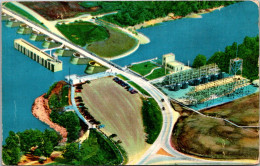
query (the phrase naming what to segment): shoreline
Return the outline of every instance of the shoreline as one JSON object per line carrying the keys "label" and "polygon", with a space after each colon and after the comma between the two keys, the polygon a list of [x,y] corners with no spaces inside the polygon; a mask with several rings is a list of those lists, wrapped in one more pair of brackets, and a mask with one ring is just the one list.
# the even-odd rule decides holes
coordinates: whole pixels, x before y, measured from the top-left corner
{"label": "shoreline", "polygon": [[[107,60],[111,61],[123,58],[133,53],[138,49],[140,44],[148,44],[150,41],[150,39],[142,33],[135,31],[142,28],[146,28],[152,26],[154,26],[161,23],[179,19],[186,18],[202,18],[202,16],[200,15],[212,12],[216,10],[219,10],[225,6],[221,6],[213,8],[209,9],[202,9],[200,10],[196,13],[193,12],[185,16],[174,16],[174,14],[173,13],[169,13],[168,16],[154,19],[132,26],[130,26],[123,28],[120,27],[119,30],[121,30],[131,36],[137,39],[138,41],[138,42],[137,46],[133,49],[127,52],[112,58],[102,57],[103,58]],[[137,33],[137,35],[133,34],[136,33]]]}
{"label": "shoreline", "polygon": [[59,142],[66,142],[67,138],[67,136],[68,132],[67,132],[66,128],[63,127],[58,125],[58,124],[51,121],[49,116],[51,112],[51,110],[47,104],[48,102],[48,100],[43,97],[44,95],[44,94],[36,98],[32,106],[32,112],[33,116],[40,120],[41,121],[47,124],[51,128],[58,132],[62,137],[63,139]]}
{"label": "shoreline", "polygon": [[226,7],[222,5],[222,6],[212,8],[208,9],[202,9],[198,10],[198,12],[194,13],[196,12],[189,13],[188,15],[184,16],[174,16],[174,13],[169,13],[168,16],[164,17],[161,17],[147,21],[144,22],[133,26],[130,26],[126,27],[126,29],[134,31],[140,29],[145,28],[156,25],[161,23],[166,22],[183,18],[202,18],[202,16],[200,15],[212,12],[216,10],[220,10],[221,8]]}

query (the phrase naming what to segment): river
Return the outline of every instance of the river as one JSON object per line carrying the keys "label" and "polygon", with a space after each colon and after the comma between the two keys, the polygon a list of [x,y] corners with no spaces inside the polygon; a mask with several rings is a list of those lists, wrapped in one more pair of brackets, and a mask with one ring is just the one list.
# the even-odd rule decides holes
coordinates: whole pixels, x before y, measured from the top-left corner
{"label": "river", "polygon": [[[258,8],[253,2],[242,2],[221,9],[220,11],[216,11],[207,14],[203,14],[203,18],[199,19],[186,18],[174,21],[166,22],[160,25],[139,30],[150,38],[151,42],[146,45],[141,45],[138,51],[127,57],[113,61],[122,66],[135,62],[156,57],[160,57],[164,54],[171,52],[176,53],[176,59],[185,63],[189,60],[191,63],[197,54],[202,54],[209,57],[215,52],[219,50],[223,50],[227,45],[231,45],[234,41],[241,43],[245,36],[256,36],[258,33]],[[3,135],[3,140],[7,137],[10,130],[17,132],[32,128],[43,130],[49,127],[34,117],[31,112],[31,108],[35,98],[46,92],[51,84],[56,81],[63,80],[65,76],[69,74],[69,67],[71,74],[77,74],[82,75],[86,65],[73,65],[69,63],[69,58],[58,58],[63,61],[63,71],[53,73],[35,62],[15,49],[14,50],[13,43],[14,39],[22,38],[39,47],[41,47],[42,42],[33,42],[29,40],[29,35],[20,35],[16,33],[17,28],[8,28],[4,26],[5,22],[2,22],[2,101],[2,113]]]}
{"label": "river", "polygon": [[122,66],[128,65],[131,63],[153,58],[157,57],[160,58],[165,54],[172,52],[176,55],[176,60],[180,61],[187,64],[189,60],[191,65],[195,57],[199,54],[205,55],[208,58],[218,51],[224,51],[226,46],[230,45],[234,42],[241,44],[245,36],[255,37],[258,33],[258,8],[255,3],[249,1],[238,3],[225,7],[220,10],[216,10],[210,13],[204,14],[203,13],[202,18],[186,18],[162,23],[162,24],[138,30],[149,38],[151,42],[145,45],[141,45],[137,51],[126,57],[112,61]]}
{"label": "river", "polygon": [[6,28],[4,20],[2,23],[2,56],[2,102],[3,136],[4,140],[7,137],[10,130],[17,132],[18,131],[23,131],[31,128],[43,130],[49,127],[34,117],[31,112],[31,108],[33,103],[36,98],[46,92],[50,86],[56,81],[63,80],[66,75],[69,75],[69,68],[71,74],[83,75],[86,65],[74,65],[70,64],[70,57],[59,57],[59,59],[63,61],[63,70],[59,72],[54,73],[45,68],[15,49],[13,45],[13,41],[18,38],[22,38],[35,45],[40,48],[42,48],[42,42],[36,42],[29,40],[29,35],[21,35],[16,33],[18,28]]}

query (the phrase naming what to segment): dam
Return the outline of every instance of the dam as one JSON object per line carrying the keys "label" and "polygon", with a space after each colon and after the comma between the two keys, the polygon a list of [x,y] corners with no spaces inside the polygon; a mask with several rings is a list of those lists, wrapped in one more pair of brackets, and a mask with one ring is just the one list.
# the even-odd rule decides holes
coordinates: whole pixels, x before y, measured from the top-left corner
{"label": "dam", "polygon": [[62,61],[59,60],[54,58],[50,55],[40,50],[40,49],[29,43],[23,39],[18,39],[14,40],[14,47],[21,52],[30,58],[53,72],[61,71],[62,69]]}

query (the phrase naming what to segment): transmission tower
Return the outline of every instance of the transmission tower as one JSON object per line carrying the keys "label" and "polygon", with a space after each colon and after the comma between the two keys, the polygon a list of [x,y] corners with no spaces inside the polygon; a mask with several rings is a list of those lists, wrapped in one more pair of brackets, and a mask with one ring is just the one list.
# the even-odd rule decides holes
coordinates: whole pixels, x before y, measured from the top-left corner
{"label": "transmission tower", "polygon": [[[243,63],[243,59],[236,57],[238,58],[232,59],[230,59],[230,63],[229,72],[230,75],[237,75],[237,73],[240,75],[242,75]],[[238,73],[239,72],[241,73]]]}

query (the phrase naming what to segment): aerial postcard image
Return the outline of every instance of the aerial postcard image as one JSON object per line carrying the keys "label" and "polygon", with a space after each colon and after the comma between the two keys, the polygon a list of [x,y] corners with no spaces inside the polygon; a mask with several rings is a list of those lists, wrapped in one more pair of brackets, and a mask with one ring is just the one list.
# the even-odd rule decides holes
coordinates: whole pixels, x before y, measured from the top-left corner
{"label": "aerial postcard image", "polygon": [[259,1],[235,1],[230,1],[1,1],[2,103],[1,165],[255,165],[259,164]]}

